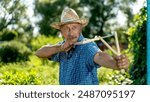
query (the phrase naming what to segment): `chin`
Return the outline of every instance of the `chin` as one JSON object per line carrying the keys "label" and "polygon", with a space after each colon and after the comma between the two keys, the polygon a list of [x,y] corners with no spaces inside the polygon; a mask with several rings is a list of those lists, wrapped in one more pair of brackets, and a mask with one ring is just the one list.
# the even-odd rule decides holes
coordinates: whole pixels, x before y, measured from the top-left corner
{"label": "chin", "polygon": [[75,38],[71,39],[67,39],[72,42],[77,42],[78,38]]}
{"label": "chin", "polygon": [[78,39],[77,38],[72,40],[73,42],[77,42]]}

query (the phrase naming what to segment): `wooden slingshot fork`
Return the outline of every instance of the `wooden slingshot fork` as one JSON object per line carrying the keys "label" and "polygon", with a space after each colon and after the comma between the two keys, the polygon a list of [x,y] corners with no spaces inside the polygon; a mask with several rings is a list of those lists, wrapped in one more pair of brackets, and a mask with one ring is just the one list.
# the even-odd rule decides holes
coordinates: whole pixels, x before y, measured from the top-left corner
{"label": "wooden slingshot fork", "polygon": [[[119,56],[120,54],[120,49],[118,39],[117,33],[116,32],[113,34],[109,35],[101,37],[102,36],[96,36],[96,37],[92,39],[88,39],[80,42],[76,42],[75,45],[80,45],[88,43],[95,41],[101,40],[106,46],[107,47],[116,55]],[[115,39],[117,50],[116,52],[104,39],[105,38],[112,37],[110,36],[115,36]]]}
{"label": "wooden slingshot fork", "polygon": [[[84,44],[95,41],[100,40],[107,46],[105,47],[108,47],[115,55],[120,56],[121,55],[120,50],[120,48],[117,34],[115,31],[114,34],[109,35],[101,37],[101,36],[96,37],[92,39],[88,39],[80,42],[76,42],[75,45],[79,45]],[[112,37],[110,36],[115,36],[115,40],[117,51],[116,51],[103,39],[105,38]],[[121,71],[126,71],[123,69],[121,69]]]}

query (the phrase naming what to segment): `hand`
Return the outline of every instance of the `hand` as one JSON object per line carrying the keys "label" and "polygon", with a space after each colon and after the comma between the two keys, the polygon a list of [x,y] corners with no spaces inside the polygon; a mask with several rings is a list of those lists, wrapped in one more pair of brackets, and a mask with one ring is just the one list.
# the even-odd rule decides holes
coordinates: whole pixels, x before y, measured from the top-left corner
{"label": "hand", "polygon": [[117,62],[117,67],[120,69],[128,69],[129,63],[129,61],[127,57],[128,56],[122,55],[115,57],[115,59]]}
{"label": "hand", "polygon": [[73,47],[74,43],[68,40],[66,41],[65,42],[65,43],[61,45],[61,51],[68,51]]}

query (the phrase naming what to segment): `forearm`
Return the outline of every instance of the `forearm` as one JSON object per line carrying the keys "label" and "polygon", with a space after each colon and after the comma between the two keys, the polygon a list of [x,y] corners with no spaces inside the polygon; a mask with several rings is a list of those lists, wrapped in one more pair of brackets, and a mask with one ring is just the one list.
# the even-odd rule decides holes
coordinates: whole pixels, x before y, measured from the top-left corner
{"label": "forearm", "polygon": [[58,53],[62,51],[60,43],[59,45],[48,45],[44,46],[38,50],[36,51],[35,55],[41,58],[49,58],[54,54]]}
{"label": "forearm", "polygon": [[119,70],[118,65],[117,67],[117,62],[113,59],[109,59],[111,60],[107,60],[104,64],[101,65],[107,68],[118,70]]}
{"label": "forearm", "polygon": [[119,70],[119,68],[118,68],[116,60],[114,60],[111,56],[106,53],[102,52],[98,52],[95,56],[94,59],[95,63],[96,63],[101,66],[108,68],[115,69],[115,70]]}

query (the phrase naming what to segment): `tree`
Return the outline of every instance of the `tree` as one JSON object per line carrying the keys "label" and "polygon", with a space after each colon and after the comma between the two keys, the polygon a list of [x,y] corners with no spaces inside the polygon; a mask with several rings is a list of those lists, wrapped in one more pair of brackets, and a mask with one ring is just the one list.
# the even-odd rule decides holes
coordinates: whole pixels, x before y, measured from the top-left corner
{"label": "tree", "polygon": [[4,31],[2,30],[7,29],[9,28],[10,30],[10,28],[17,31],[17,32],[21,32],[20,34],[25,32],[29,32],[27,33],[31,32],[32,28],[31,24],[29,23],[29,19],[27,14],[26,12],[26,8],[27,8],[24,3],[19,0],[0,0],[0,6],[1,4],[0,9],[0,31]]}
{"label": "tree", "polygon": [[63,8],[67,6],[71,7],[75,9],[77,9],[77,4],[76,0],[50,0],[52,1],[46,0],[42,0],[44,1],[39,0],[35,0],[35,15],[36,15],[40,14],[42,17],[42,21],[41,19],[38,23],[39,28],[40,28],[39,32],[42,34],[49,36],[49,35],[56,36],[56,32],[58,31],[50,27],[50,25],[51,23],[56,21],[60,21],[60,16],[62,11],[62,7]]}
{"label": "tree", "polygon": [[31,53],[29,48],[27,46],[31,45],[29,43],[29,42],[32,37],[32,27],[30,23],[29,24],[29,19],[27,14],[26,11],[26,7],[24,3],[20,0],[0,0],[0,44],[1,48],[0,49],[0,61],[3,62],[14,62],[18,61],[27,60],[30,53]]}
{"label": "tree", "polygon": [[55,21],[59,21],[61,13],[63,8],[68,6],[76,10],[78,13],[80,17],[88,17],[90,20],[89,24],[83,31],[84,36],[87,37],[93,37],[94,35],[98,35],[108,33],[110,33],[112,28],[115,26],[113,25],[117,25],[115,21],[112,25],[110,21],[111,20],[113,20],[116,16],[118,12],[118,10],[122,11],[127,17],[128,21],[127,24],[128,22],[127,26],[129,26],[129,22],[133,16],[132,17],[132,12],[129,4],[135,2],[135,0],[95,0],[50,0],[52,1],[46,0],[42,0],[44,1],[39,0],[35,0],[35,12],[36,14],[40,14],[42,16],[42,20],[38,22],[38,24],[40,28],[40,33],[47,35],[51,34],[51,35],[55,36],[57,31],[51,28],[50,27],[50,23],[54,22]]}
{"label": "tree", "polygon": [[[89,26],[86,27],[84,31],[85,33],[86,34],[91,33],[89,34],[98,35],[104,35],[110,33],[111,33],[112,29],[113,31],[116,25],[117,26],[116,28],[120,28],[119,23],[120,22],[114,22],[114,20],[115,20],[118,13],[118,11],[120,11],[124,14],[126,15],[128,21],[126,22],[127,24],[126,28],[124,25],[123,29],[124,28],[128,29],[127,28],[129,25],[133,16],[132,11],[130,7],[130,3],[132,3],[136,1],[134,0],[81,0],[81,4],[80,2],[81,7],[87,8],[89,13],[90,13],[90,19]],[[84,11],[83,9],[82,11]]]}

